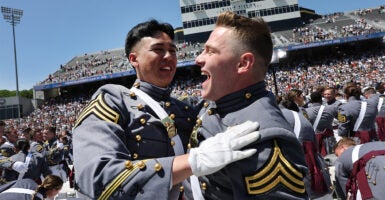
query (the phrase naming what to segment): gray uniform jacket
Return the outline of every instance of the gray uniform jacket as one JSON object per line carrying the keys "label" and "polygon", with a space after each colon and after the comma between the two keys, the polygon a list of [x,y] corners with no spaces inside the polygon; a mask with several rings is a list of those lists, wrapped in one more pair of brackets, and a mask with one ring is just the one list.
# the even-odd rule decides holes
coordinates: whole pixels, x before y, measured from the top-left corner
{"label": "gray uniform jacket", "polygon": [[[343,104],[339,107],[338,120],[339,121],[338,134],[339,136],[348,137],[354,137],[353,129],[357,119],[358,119],[360,113],[362,100],[358,100],[353,97],[350,97],[347,103]],[[377,114],[377,104],[371,99],[367,99],[367,106],[365,114],[362,122],[357,131],[368,131],[375,130],[375,118]]]}
{"label": "gray uniform jacket", "polygon": [[272,93],[265,90],[265,82],[260,82],[224,97],[214,103],[206,104],[199,114],[202,118],[201,125],[197,124],[199,127],[197,137],[200,141],[213,136],[217,133],[225,131],[229,127],[242,123],[248,120],[259,122],[261,138],[256,142],[244,148],[253,148],[257,149],[257,153],[250,157],[228,165],[223,169],[216,173],[203,177],[199,177],[205,199],[288,199],[306,199],[307,195],[305,190],[304,177],[307,173],[307,169],[303,151],[301,146],[292,129],[283,116],[281,111],[276,104],[274,96]]}
{"label": "gray uniform jacket", "polygon": [[[298,140],[300,141],[301,145],[303,141],[310,141],[314,143],[316,142],[316,141],[313,128],[309,121],[306,119],[302,113],[303,112],[297,112],[298,114],[301,125],[301,128],[298,136]],[[291,130],[294,130],[295,120],[294,116],[291,110],[288,109],[283,107],[280,107],[281,110],[285,118],[288,122],[290,124]]]}
{"label": "gray uniform jacket", "polygon": [[[35,191],[36,190],[38,186],[36,182],[31,179],[22,179],[20,180],[11,182],[4,185],[0,186],[0,199],[5,200],[31,200],[33,195],[21,193],[2,193],[6,190],[12,188],[16,188],[27,189]],[[44,200],[36,196],[35,197],[36,200],[40,199],[42,200]]]}
{"label": "gray uniform jacket", "polygon": [[[24,174],[23,178],[29,178],[35,180],[41,179],[40,178],[42,174],[44,177],[50,174],[52,174],[51,173],[46,162],[44,158],[41,154],[37,153],[32,153],[32,155],[28,164],[28,171]],[[25,162],[27,154],[21,151],[16,154],[15,155],[10,157],[12,161],[18,161]],[[13,180],[17,179],[19,175],[20,174],[12,170],[12,174],[16,175]]]}
{"label": "gray uniform jacket", "polygon": [[326,103],[325,105],[331,106],[332,114],[333,115],[336,120],[338,116],[338,110],[339,108],[342,104],[342,102],[335,99],[331,101]]}
{"label": "gray uniform jacket", "polygon": [[60,164],[64,160],[64,156],[69,150],[64,148],[60,149],[61,148],[57,148],[57,143],[60,141],[56,138],[43,144],[44,149],[43,151],[45,155],[44,155],[47,162],[49,166],[52,166]]}
{"label": "gray uniform jacket", "polygon": [[[385,157],[384,155],[378,156],[370,160],[366,164],[365,171],[368,173],[367,180],[369,182],[369,186],[374,196],[374,199],[384,199],[385,195],[385,169],[383,168],[385,163]],[[346,196],[346,183],[352,172],[353,166],[352,158],[352,154],[354,147],[350,147],[344,151],[336,161],[335,164],[335,170],[336,186],[340,187]],[[358,153],[358,158],[360,158],[370,151],[377,150],[385,150],[385,142],[369,142],[371,143],[366,143],[361,146]]]}
{"label": "gray uniform jacket", "polygon": [[[166,129],[154,111],[139,97],[123,86],[109,84],[101,87],[93,96],[90,103],[78,117],[76,127],[73,132],[73,142],[75,181],[80,192],[94,199],[99,197],[103,199],[169,199],[172,179],[172,165],[175,153],[173,149],[174,141],[168,137]],[[183,143],[184,151],[186,151],[189,138],[198,112],[180,101],[170,97],[171,89],[163,89],[138,80],[134,85],[158,102],[175,122],[177,132]],[[179,187],[174,188],[179,191]]]}
{"label": "gray uniform jacket", "polygon": [[[321,115],[321,117],[315,131],[315,133],[321,132],[327,129],[333,130],[333,125],[332,125],[334,117],[333,111],[334,107],[333,106],[325,105],[325,106]],[[306,111],[308,116],[308,120],[309,120],[312,126],[313,126],[317,117],[318,113],[320,110],[321,104],[319,103],[313,103],[311,107],[307,108]]]}

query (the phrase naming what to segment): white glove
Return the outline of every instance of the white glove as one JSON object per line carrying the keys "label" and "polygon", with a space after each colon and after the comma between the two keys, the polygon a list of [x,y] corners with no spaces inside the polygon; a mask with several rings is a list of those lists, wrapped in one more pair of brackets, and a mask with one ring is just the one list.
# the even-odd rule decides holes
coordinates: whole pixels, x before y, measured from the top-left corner
{"label": "white glove", "polygon": [[63,149],[64,145],[63,143],[57,142],[56,147],[59,149]]}
{"label": "white glove", "polygon": [[17,172],[20,173],[26,173],[28,171],[28,167],[25,163],[20,161],[17,161],[12,164],[12,169]]}
{"label": "white glove", "polygon": [[247,121],[245,123],[231,127],[224,132],[216,134],[215,136],[207,139],[202,142],[199,147],[190,149],[189,157],[188,160],[193,174],[197,176],[201,176],[213,173],[220,170],[228,164],[251,156],[256,153],[257,149],[239,150],[242,148],[256,141],[260,138],[259,132],[254,130],[256,130],[259,128],[259,123]]}

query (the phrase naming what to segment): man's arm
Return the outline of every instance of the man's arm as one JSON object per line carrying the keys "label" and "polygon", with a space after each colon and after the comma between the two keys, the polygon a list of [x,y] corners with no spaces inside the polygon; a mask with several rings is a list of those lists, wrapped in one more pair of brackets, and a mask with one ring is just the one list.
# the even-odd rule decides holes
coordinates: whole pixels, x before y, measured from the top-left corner
{"label": "man's arm", "polygon": [[173,183],[174,185],[182,181],[192,175],[201,176],[214,173],[231,163],[251,156],[256,153],[256,149],[252,149],[240,150],[244,147],[256,141],[260,138],[258,131],[254,131],[260,126],[257,122],[252,122],[248,121],[244,123],[230,128],[224,132],[216,134],[215,136],[207,139],[200,144],[199,147],[190,149],[191,153],[175,157],[173,164]]}

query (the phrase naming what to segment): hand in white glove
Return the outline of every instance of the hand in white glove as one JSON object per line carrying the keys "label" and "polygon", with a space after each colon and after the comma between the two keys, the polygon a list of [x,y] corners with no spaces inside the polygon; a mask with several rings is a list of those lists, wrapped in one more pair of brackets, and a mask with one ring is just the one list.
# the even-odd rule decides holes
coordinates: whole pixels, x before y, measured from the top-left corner
{"label": "hand in white glove", "polygon": [[248,121],[244,123],[230,128],[224,132],[216,134],[215,136],[207,139],[202,142],[199,147],[190,149],[189,157],[188,160],[192,170],[193,174],[197,176],[201,176],[213,173],[223,168],[228,164],[251,156],[256,153],[257,149],[239,150],[242,148],[256,141],[260,138],[259,132],[254,130],[256,130],[259,128],[259,123]]}
{"label": "hand in white glove", "polygon": [[63,149],[64,145],[63,143],[57,142],[56,147],[59,149]]}
{"label": "hand in white glove", "polygon": [[20,173],[26,173],[28,170],[28,165],[27,167],[25,163],[20,161],[17,161],[12,164],[12,169],[17,172]]}

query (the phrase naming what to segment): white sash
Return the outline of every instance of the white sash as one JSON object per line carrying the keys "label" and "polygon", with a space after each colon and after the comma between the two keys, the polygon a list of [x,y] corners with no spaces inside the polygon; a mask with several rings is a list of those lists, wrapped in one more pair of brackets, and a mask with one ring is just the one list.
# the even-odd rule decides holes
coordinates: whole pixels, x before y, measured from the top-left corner
{"label": "white sash", "polygon": [[318,112],[317,116],[313,125],[313,129],[315,132],[318,125],[321,118],[322,113],[325,107],[326,106],[322,105],[321,106]]}
{"label": "white sash", "polygon": [[294,119],[294,132],[297,138],[299,138],[300,131],[301,129],[301,125],[298,113],[294,111],[290,111],[293,113]]}
{"label": "white sash", "polygon": [[[10,188],[6,190],[1,193],[14,193],[27,194],[32,195],[36,192],[34,190],[23,188]],[[41,199],[44,199],[43,195],[39,193],[37,193],[34,195]]]}
{"label": "white sash", "polygon": [[[132,91],[142,99],[149,105],[158,116],[160,119],[161,120],[168,117],[168,115],[164,109],[159,105],[159,103],[154,100],[148,95],[142,91],[134,87],[133,86],[130,90]],[[175,146],[174,144],[173,147],[175,155],[180,155],[184,154],[184,150],[183,147],[182,142],[179,135],[177,134],[171,139],[175,142]]]}
{"label": "white sash", "polygon": [[[26,157],[24,164],[24,165],[28,168],[32,155],[32,154],[33,153],[29,152]],[[21,180],[25,174],[25,172],[23,173],[19,173],[18,180]]]}
{"label": "white sash", "polygon": [[377,107],[378,112],[380,112],[384,99],[385,98],[379,97],[379,101]]}
{"label": "white sash", "polygon": [[[361,143],[360,145],[356,145],[353,150],[352,153],[352,160],[353,166],[354,164],[359,158],[359,150],[362,145]],[[362,199],[361,194],[359,188],[357,190],[356,200],[360,200]]]}
{"label": "white sash", "polygon": [[366,110],[367,106],[367,102],[366,101],[362,101],[364,102],[361,102],[361,107],[360,111],[359,116],[354,126],[354,127],[353,131],[357,131],[361,124],[363,120]]}
{"label": "white sash", "polygon": [[[196,200],[204,200],[204,197],[203,197],[199,181],[198,177],[194,175],[192,175],[191,177],[190,175],[191,191],[192,189],[193,199]],[[203,120],[204,115],[205,117],[206,112],[199,118],[202,122]]]}

